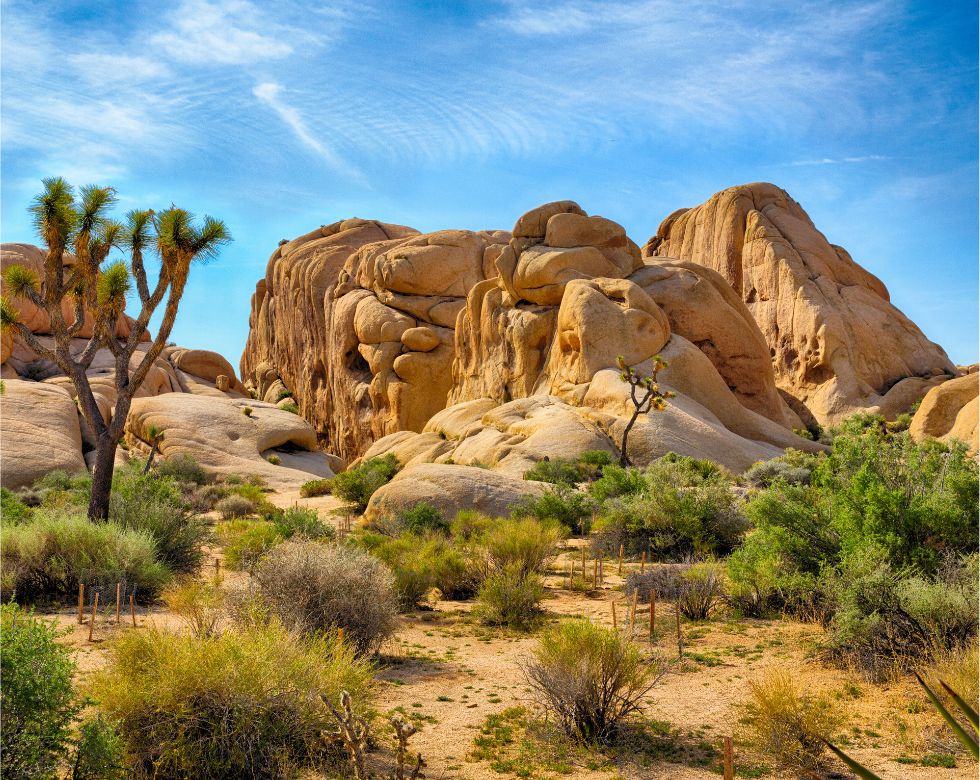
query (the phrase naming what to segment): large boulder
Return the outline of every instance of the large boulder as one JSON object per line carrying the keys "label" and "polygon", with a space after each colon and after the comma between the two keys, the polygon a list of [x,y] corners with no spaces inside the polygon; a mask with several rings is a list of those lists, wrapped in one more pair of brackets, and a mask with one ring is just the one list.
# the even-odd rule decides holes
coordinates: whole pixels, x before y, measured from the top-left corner
{"label": "large boulder", "polygon": [[516,504],[528,497],[539,497],[546,489],[546,485],[509,476],[481,468],[470,466],[427,463],[408,467],[399,472],[392,481],[378,489],[371,497],[365,514],[368,521],[387,516],[394,516],[422,502],[432,505],[450,520],[461,510],[474,510],[496,517],[506,517]]}
{"label": "large boulder", "polygon": [[928,391],[912,419],[909,432],[913,439],[917,441],[933,438],[945,441],[958,440],[968,445],[970,455],[978,453],[978,396],[980,392],[980,376],[975,372],[942,383]]}
{"label": "large boulder", "polygon": [[[894,417],[944,377],[955,375],[955,369],[942,348],[928,340],[890,301],[884,283],[857,264],[843,248],[830,244],[799,204],[783,190],[771,184],[757,183],[726,189],[695,208],[679,210],[668,216],[644,248],[644,256],[693,262],[719,272],[745,302],[770,348],[776,384],[804,422],[833,423],[856,411],[871,410]],[[902,386],[892,398],[893,388],[909,377],[922,379],[918,384]]]}
{"label": "large boulder", "polygon": [[82,440],[78,414],[72,398],[64,389],[47,383],[5,378],[2,402],[2,424],[0,428],[0,471],[3,487],[11,489],[31,484],[34,480],[54,470],[60,470],[70,473],[86,472],[86,465],[82,450]]}
{"label": "large boulder", "polygon": [[[221,475],[259,475],[269,486],[280,490],[295,489],[310,479],[333,476],[328,457],[317,449],[317,436],[311,425],[301,417],[266,403],[231,397],[222,398],[182,393],[171,393],[157,396],[135,399],[126,423],[127,440],[133,448],[147,450],[151,442],[149,430],[152,425],[165,436],[159,445],[162,458],[177,454],[190,454],[209,471]],[[268,462],[271,455],[279,464]]]}

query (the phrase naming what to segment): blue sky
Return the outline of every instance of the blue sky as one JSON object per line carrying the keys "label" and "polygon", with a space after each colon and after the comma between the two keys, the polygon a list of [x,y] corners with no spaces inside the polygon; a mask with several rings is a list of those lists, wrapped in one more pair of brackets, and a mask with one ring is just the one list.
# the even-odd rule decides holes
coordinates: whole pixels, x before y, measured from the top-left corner
{"label": "blue sky", "polygon": [[62,175],[74,183],[108,183],[120,190],[121,208],[179,206],[225,218],[237,241],[216,262],[195,269],[172,338],[183,346],[217,349],[237,364],[246,337],[250,295],[278,241],[347,216],[375,218],[420,228],[509,228],[523,211],[545,201],[568,198],[623,225],[642,244],[669,213],[731,185],[762,180],[779,184],[801,203],[824,233],[886,282],[895,303],[959,363],[978,359],[977,7],[967,2],[618,0],[438,2],[248,2],[241,0],[50,2],[4,0],[2,15],[2,240],[34,242],[25,210],[43,176]]}

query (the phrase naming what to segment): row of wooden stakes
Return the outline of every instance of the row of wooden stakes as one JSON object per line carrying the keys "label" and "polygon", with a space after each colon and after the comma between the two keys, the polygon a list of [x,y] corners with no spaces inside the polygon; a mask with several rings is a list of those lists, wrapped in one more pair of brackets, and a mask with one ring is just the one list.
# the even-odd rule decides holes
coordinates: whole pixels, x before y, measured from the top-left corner
{"label": "row of wooden stakes", "polygon": [[[92,603],[89,625],[88,642],[93,641],[93,635],[100,598],[100,592],[96,590]],[[78,624],[85,624],[85,584],[80,582],[78,600]],[[117,582],[116,587],[115,620],[117,626],[121,621],[122,593],[122,584]],[[129,603],[133,626],[137,626],[135,602],[135,594],[129,594]]]}

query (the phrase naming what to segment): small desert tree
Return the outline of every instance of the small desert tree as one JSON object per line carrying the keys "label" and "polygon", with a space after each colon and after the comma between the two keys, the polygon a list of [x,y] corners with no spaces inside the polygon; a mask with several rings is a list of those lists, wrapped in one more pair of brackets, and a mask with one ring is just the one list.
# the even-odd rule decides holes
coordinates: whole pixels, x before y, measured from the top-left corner
{"label": "small desert tree", "polygon": [[[88,514],[93,521],[107,519],[115,454],[133,398],[168,341],[193,261],[210,259],[231,239],[224,223],[206,215],[199,227],[191,213],[172,205],[164,211],[130,210],[124,224],[106,217],[117,198],[110,187],[83,186],[77,199],[73,189],[63,178],[49,178],[30,209],[39,235],[47,248],[40,279],[33,269],[14,264],[4,272],[5,295],[0,306],[0,325],[13,328],[36,354],[55,363],[73,383],[80,411],[97,438],[94,474]],[[86,373],[101,348],[109,349],[115,361],[115,406],[108,422],[101,414]],[[50,320],[52,341],[44,344],[18,317],[17,310],[7,297],[25,299],[44,311]],[[124,310],[133,279],[141,308],[125,339],[116,337],[116,325]],[[151,317],[166,297],[166,302],[158,332],[145,350],[138,350]],[[156,253],[161,267],[155,285],[150,286],[143,254]],[[113,247],[129,252],[129,265],[119,260],[105,264]],[[72,343],[89,323],[92,334],[79,352]],[[73,322],[66,322],[62,304],[72,304]]]}
{"label": "small desert tree", "polygon": [[639,416],[652,410],[663,411],[666,407],[666,400],[674,397],[675,393],[668,391],[661,391],[657,381],[658,372],[668,366],[659,354],[653,358],[653,371],[651,376],[642,376],[632,367],[627,366],[623,356],[617,356],[617,364],[621,371],[620,377],[623,382],[630,385],[630,395],[634,408],[632,415],[623,432],[621,445],[620,464],[624,468],[632,464],[627,454],[628,436]]}

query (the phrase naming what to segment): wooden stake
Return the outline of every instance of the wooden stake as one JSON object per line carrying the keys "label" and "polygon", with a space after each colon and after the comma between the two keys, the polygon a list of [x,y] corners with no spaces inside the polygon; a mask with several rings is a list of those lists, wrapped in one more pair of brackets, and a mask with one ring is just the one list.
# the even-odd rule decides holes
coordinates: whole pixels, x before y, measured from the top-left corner
{"label": "wooden stake", "polygon": [[733,762],[733,751],[732,738],[727,735],[724,739],[724,745],[723,772],[724,780],[734,780],[735,776]]}
{"label": "wooden stake", "polygon": [[586,551],[584,547],[582,549],[581,567],[581,571],[583,580],[586,580]]}
{"label": "wooden stake", "polygon": [[678,654],[679,658],[683,656],[683,637],[681,627],[681,617],[679,604],[675,604],[675,608],[676,630],[677,634]]}
{"label": "wooden stake", "polygon": [[118,626],[120,622],[121,590],[121,583],[117,583],[116,590],[116,597],[115,622]]}
{"label": "wooden stake", "polygon": [[635,624],[638,599],[638,588],[633,590],[633,594],[630,615],[630,635],[632,638],[633,635]]}
{"label": "wooden stake", "polygon": [[649,638],[651,643],[653,643],[655,635],[655,625],[656,603],[656,595],[652,588],[650,594],[649,617]]}
{"label": "wooden stake", "polygon": [[622,572],[624,552],[624,544],[621,544],[619,549],[618,564],[618,576],[622,576]]}
{"label": "wooden stake", "polygon": [[216,582],[220,580],[220,559],[217,557],[215,557],[214,562],[215,578]]}
{"label": "wooden stake", "polygon": [[597,589],[599,585],[599,559],[593,559],[593,590]]}
{"label": "wooden stake", "polygon": [[601,587],[604,583],[604,558],[599,558],[599,565],[598,572],[599,584]]}
{"label": "wooden stake", "polygon": [[79,584],[78,607],[78,620],[79,624],[84,624],[84,594],[85,588],[84,583],[80,582]]}
{"label": "wooden stake", "polygon": [[96,614],[99,602],[100,592],[96,591],[93,603],[91,615],[90,628],[88,636],[88,640],[89,642],[93,641],[93,632],[96,618]]}
{"label": "wooden stake", "polygon": [[614,599],[611,603],[613,626],[614,630],[618,630],[618,623],[617,616],[616,603]]}
{"label": "wooden stake", "polygon": [[134,594],[130,594],[129,601],[131,612],[133,627],[137,627],[136,611],[135,604],[135,598]]}
{"label": "wooden stake", "polygon": [[569,562],[568,569],[568,586],[571,591],[573,589],[574,567],[573,563]]}
{"label": "wooden stake", "polygon": [[641,575],[644,571],[647,559],[647,554],[645,550],[642,554],[641,559],[641,565],[640,569]]}

